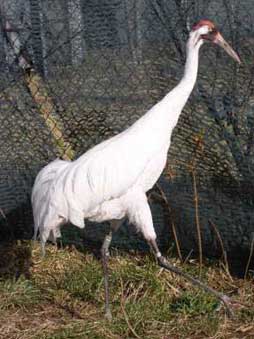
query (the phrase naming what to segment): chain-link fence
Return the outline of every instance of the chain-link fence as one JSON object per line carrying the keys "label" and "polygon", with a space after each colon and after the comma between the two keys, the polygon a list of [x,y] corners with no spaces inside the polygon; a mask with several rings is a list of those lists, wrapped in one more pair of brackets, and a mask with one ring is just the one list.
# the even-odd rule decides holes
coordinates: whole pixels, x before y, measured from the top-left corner
{"label": "chain-link fence", "polygon": [[[30,195],[33,181],[39,169],[57,156],[73,160],[97,143],[127,128],[176,85],[182,75],[185,58],[185,45],[191,25],[200,18],[208,18],[216,23],[226,38],[240,55],[243,63],[240,67],[232,62],[221,50],[210,45],[202,46],[198,82],[175,130],[166,168],[157,188],[150,196],[155,224],[162,246],[167,246],[172,238],[172,224],[181,246],[185,251],[196,250],[198,241],[196,226],[200,223],[203,251],[209,254],[221,253],[217,232],[221,235],[225,249],[229,254],[248,255],[254,230],[254,185],[254,96],[253,92],[254,20],[253,0],[236,1],[216,0],[54,0],[1,0],[0,49],[0,132],[1,136],[0,203],[2,214],[0,233],[2,238],[31,236],[32,222]],[[87,239],[94,239],[94,228],[84,232]],[[117,239],[126,243],[127,232]],[[68,235],[70,240],[75,232],[72,228]]]}

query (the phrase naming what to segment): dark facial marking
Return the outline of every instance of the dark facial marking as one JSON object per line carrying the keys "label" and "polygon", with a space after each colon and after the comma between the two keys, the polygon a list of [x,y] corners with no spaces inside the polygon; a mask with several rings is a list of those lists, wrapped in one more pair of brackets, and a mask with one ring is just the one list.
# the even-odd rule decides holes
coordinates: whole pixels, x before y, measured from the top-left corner
{"label": "dark facial marking", "polygon": [[202,37],[202,39],[209,41],[213,41],[215,40],[218,33],[218,30],[214,27],[206,34],[204,34],[200,37]]}

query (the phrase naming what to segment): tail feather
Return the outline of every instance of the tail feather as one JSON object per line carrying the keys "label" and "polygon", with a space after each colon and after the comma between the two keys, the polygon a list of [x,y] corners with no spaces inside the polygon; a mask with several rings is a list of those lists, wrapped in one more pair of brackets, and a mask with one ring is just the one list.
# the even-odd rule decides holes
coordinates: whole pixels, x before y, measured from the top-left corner
{"label": "tail feather", "polygon": [[32,202],[34,221],[34,229],[33,240],[36,241],[39,232],[42,250],[43,255],[45,255],[45,243],[49,237],[55,241],[57,237],[61,236],[60,230],[60,226],[63,222],[64,219],[58,216],[58,214],[53,203],[52,205],[51,189],[55,179],[64,168],[69,165],[69,161],[64,161],[57,159],[46,166],[39,172],[37,176],[33,187],[32,196]]}

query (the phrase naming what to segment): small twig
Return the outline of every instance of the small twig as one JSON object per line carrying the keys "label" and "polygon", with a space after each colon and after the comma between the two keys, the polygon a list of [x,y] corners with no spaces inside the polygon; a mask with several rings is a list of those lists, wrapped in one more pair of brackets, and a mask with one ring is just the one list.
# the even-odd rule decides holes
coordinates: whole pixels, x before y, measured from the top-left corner
{"label": "small twig", "polygon": [[188,262],[189,258],[190,258],[193,251],[193,249],[191,249],[185,259],[183,263],[184,264]]}
{"label": "small twig", "polygon": [[181,293],[179,290],[179,289],[176,288],[167,281],[166,280],[166,285],[172,290],[175,296],[176,297],[182,294]]}
{"label": "small twig", "polygon": [[245,271],[244,278],[245,280],[247,277],[247,276],[249,269],[250,264],[252,256],[253,256],[254,246],[254,231],[252,234],[252,239],[251,243],[250,252],[247,263]]}
{"label": "small twig", "polygon": [[44,298],[54,305],[64,310],[68,313],[73,317],[80,319],[85,319],[78,311],[73,308],[75,307],[71,307],[67,304],[63,304],[60,302],[59,302],[54,298],[50,295],[47,293],[49,292],[46,288],[40,287],[40,291],[43,293],[45,293]]}
{"label": "small twig", "polygon": [[200,227],[199,213],[198,198],[197,186],[196,181],[196,177],[195,170],[194,168],[191,170],[193,182],[194,203],[195,209],[195,215],[197,234],[198,239],[199,257],[199,278],[201,278],[203,261],[202,244],[201,232]]}
{"label": "small twig", "polygon": [[[83,320],[87,318],[83,316],[73,307],[72,307],[66,303],[67,304],[63,304],[55,300],[53,300],[53,304],[60,308],[64,310],[68,313],[73,317],[77,318],[78,319],[83,319]],[[52,298],[50,296],[49,298],[45,297],[51,302],[52,302]]]}
{"label": "small twig", "polygon": [[49,276],[49,277],[53,279],[54,283],[55,283],[56,289],[60,289],[61,284],[60,286],[60,284],[61,282],[57,280],[57,279],[54,274],[48,271],[48,272],[45,273]]}
{"label": "small twig", "polygon": [[0,213],[5,220],[7,221],[6,215],[4,213],[1,207],[0,209]]}
{"label": "small twig", "polygon": [[13,227],[9,224],[8,219],[5,214],[2,208],[0,208],[0,214],[3,218],[7,227],[7,228],[10,232],[11,240],[14,240],[15,238]]}
{"label": "small twig", "polygon": [[129,319],[124,306],[124,288],[122,279],[120,279],[121,284],[121,288],[122,290],[120,302],[122,311],[126,322],[128,326],[128,327],[132,333],[136,338],[141,339],[141,338],[136,332],[130,323]]}
{"label": "small twig", "polygon": [[225,269],[227,274],[231,281],[233,281],[232,277],[229,270],[229,266],[227,258],[227,254],[224,247],[223,241],[220,234],[218,229],[216,225],[209,219],[208,221],[209,225],[213,228],[214,231],[221,248],[222,253],[225,266]]}
{"label": "small twig", "polygon": [[144,280],[132,294],[133,298],[133,301],[136,302],[140,291],[143,289],[145,283]]}
{"label": "small twig", "polygon": [[171,220],[172,230],[176,245],[178,255],[181,261],[182,263],[183,261],[183,257],[182,255],[180,246],[177,235],[175,224],[173,220],[173,215],[172,210],[170,206],[167,198],[164,192],[158,183],[157,182],[156,186],[159,191],[162,198],[164,202],[167,207],[169,213],[171,217]]}

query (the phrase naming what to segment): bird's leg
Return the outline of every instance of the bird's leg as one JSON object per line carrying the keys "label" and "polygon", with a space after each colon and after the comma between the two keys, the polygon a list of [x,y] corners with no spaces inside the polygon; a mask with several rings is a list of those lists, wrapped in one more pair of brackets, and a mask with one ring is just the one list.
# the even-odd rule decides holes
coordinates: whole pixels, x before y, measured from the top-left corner
{"label": "bird's leg", "polygon": [[232,303],[229,297],[223,294],[216,291],[205,284],[199,280],[194,278],[188,274],[182,271],[176,267],[171,265],[161,254],[158,247],[156,240],[156,236],[153,224],[151,211],[149,206],[147,202],[147,197],[141,191],[136,194],[136,199],[135,210],[131,210],[132,206],[128,211],[128,216],[136,226],[138,230],[142,232],[144,237],[150,246],[156,257],[160,266],[174,273],[182,276],[193,284],[212,294],[221,301],[222,301],[226,309],[228,315],[232,317],[233,313],[230,307]]}
{"label": "bird's leg", "polygon": [[110,231],[106,236],[103,243],[101,250],[102,259],[102,263],[104,276],[105,299],[105,315],[108,320],[111,320],[112,318],[109,302],[109,283],[108,268],[109,248],[112,238],[112,230],[110,230]]}
{"label": "bird's leg", "polygon": [[149,244],[157,259],[160,266],[183,277],[194,285],[199,287],[205,291],[212,294],[221,301],[224,305],[227,313],[229,317],[233,317],[233,312],[231,308],[231,306],[232,302],[228,296],[224,294],[219,292],[208,286],[199,280],[194,278],[187,273],[170,264],[165,257],[162,256],[157,245],[156,240],[151,240],[150,239]]}
{"label": "bird's leg", "polygon": [[110,221],[110,231],[106,236],[103,243],[101,250],[102,259],[102,263],[104,276],[105,298],[105,315],[108,320],[112,319],[109,302],[109,282],[108,265],[109,251],[109,247],[111,243],[112,237],[113,232],[116,232],[123,222],[124,218],[122,219],[114,219]]}

